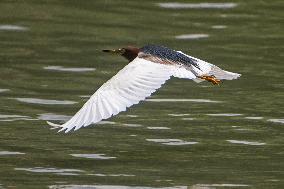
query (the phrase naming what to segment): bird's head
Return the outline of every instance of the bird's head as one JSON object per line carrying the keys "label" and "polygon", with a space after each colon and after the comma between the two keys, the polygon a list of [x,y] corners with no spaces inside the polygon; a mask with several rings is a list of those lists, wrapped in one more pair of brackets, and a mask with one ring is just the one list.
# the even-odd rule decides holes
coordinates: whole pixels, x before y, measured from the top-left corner
{"label": "bird's head", "polygon": [[140,50],[139,48],[131,46],[127,46],[129,47],[119,48],[121,49],[107,50],[103,50],[103,52],[107,52],[109,53],[116,54],[120,55],[124,57],[130,62],[136,58],[137,57]]}

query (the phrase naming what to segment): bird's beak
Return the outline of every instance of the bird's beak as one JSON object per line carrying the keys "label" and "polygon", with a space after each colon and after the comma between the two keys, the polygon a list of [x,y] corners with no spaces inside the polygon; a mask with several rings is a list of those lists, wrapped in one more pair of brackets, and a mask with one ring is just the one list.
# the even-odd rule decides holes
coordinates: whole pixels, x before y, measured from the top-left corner
{"label": "bird's beak", "polygon": [[120,54],[120,55],[124,53],[125,51],[125,49],[116,49],[112,50],[106,49],[101,51],[114,54]]}

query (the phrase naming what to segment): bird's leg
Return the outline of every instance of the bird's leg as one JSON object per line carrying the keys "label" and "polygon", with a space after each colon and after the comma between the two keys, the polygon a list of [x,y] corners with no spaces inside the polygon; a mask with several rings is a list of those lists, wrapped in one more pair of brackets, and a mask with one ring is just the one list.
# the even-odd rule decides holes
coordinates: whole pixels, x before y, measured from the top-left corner
{"label": "bird's leg", "polygon": [[207,81],[212,83],[214,85],[219,85],[221,82],[222,81],[218,79],[213,75],[209,76],[205,75],[201,76],[197,76],[198,78],[203,79]]}

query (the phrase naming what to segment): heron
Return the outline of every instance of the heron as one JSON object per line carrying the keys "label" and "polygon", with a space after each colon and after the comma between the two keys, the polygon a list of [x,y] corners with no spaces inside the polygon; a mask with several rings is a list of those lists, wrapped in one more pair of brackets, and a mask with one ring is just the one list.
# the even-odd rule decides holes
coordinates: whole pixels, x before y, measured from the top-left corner
{"label": "heron", "polygon": [[64,131],[66,133],[72,130],[76,130],[99,122],[114,116],[132,106],[144,100],[157,90],[168,80],[172,77],[189,79],[199,83],[206,80],[214,85],[219,85],[222,80],[231,80],[239,78],[241,74],[225,71],[217,66],[197,58],[188,55],[180,51],[173,50],[167,47],[156,45],[147,45],[140,48],[132,46],[111,50],[102,50],[105,52],[120,55],[127,59],[129,63],[115,75],[101,86],[89,99],[77,113],[72,118],[62,125],[49,122],[47,122],[49,125],[60,129],[58,132]]}

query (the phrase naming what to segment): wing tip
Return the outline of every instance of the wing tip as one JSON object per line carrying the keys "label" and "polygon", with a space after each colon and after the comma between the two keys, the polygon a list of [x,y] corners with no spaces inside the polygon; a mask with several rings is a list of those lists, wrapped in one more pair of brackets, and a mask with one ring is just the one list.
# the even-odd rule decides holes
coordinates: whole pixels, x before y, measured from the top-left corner
{"label": "wing tip", "polygon": [[52,127],[56,128],[63,127],[59,124],[56,124],[49,121],[46,121],[47,124]]}
{"label": "wing tip", "polygon": [[59,130],[58,129],[58,133],[62,132],[67,133],[71,130],[68,130],[68,129],[64,127],[62,128]]}
{"label": "wing tip", "polygon": [[65,133],[69,132],[66,128],[59,124],[56,124],[49,121],[46,121],[46,123],[50,126],[52,127],[50,128],[51,130],[55,129],[59,129],[58,132],[58,133],[64,131],[65,129],[66,131],[65,132]]}

